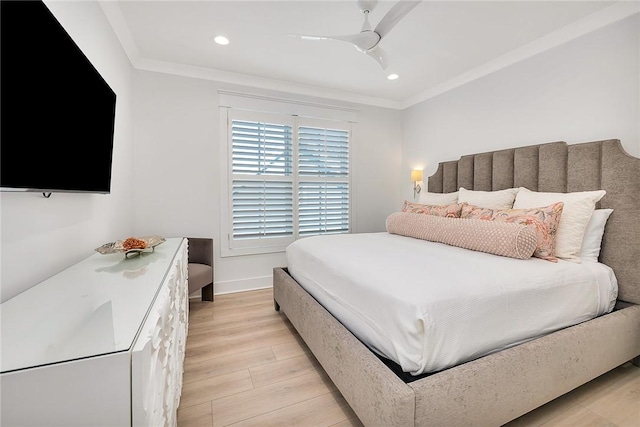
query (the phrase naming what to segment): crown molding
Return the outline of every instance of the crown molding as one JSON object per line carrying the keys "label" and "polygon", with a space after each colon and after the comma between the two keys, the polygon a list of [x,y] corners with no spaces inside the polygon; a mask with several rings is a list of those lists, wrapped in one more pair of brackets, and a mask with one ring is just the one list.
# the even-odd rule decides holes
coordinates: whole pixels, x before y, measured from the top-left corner
{"label": "crown molding", "polygon": [[274,91],[285,92],[300,95],[367,105],[395,109],[401,109],[401,102],[373,97],[308,85],[299,84],[286,81],[238,73],[216,70],[207,68],[144,58],[140,58],[133,64],[136,69],[177,75],[201,79]]}
{"label": "crown molding", "polygon": [[141,57],[139,50],[122,14],[122,12],[116,1],[98,1],[105,15],[128,58],[131,64],[135,69],[135,64]]}

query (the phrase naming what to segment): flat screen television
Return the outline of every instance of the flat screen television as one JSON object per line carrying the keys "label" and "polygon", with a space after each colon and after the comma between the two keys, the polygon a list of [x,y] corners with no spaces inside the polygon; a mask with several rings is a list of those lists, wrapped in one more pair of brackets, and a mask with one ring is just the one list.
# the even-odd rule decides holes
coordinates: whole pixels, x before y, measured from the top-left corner
{"label": "flat screen television", "polygon": [[44,3],[40,1],[15,1],[1,0],[0,6],[0,189],[6,191],[111,193],[112,159],[116,95]]}

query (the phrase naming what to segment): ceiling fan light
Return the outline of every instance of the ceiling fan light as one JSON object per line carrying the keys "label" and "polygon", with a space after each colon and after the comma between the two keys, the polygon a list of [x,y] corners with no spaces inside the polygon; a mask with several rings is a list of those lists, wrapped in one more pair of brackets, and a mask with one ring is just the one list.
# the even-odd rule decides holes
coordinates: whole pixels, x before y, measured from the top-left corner
{"label": "ceiling fan light", "polygon": [[395,80],[399,78],[399,75],[395,73],[392,73],[387,76],[388,81],[389,80]]}
{"label": "ceiling fan light", "polygon": [[220,35],[214,37],[214,42],[220,45],[227,45],[229,44],[229,40],[224,36]]}

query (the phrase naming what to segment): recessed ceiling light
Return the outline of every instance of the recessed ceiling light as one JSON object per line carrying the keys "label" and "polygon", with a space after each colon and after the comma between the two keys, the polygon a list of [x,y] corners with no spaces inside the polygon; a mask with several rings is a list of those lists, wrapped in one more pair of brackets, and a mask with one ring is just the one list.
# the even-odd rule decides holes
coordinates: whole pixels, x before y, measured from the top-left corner
{"label": "recessed ceiling light", "polygon": [[387,75],[387,79],[391,80],[395,80],[399,78],[399,75],[394,73]]}
{"label": "recessed ceiling light", "polygon": [[229,40],[226,37],[219,35],[214,38],[215,43],[216,43],[220,45],[227,45],[229,44]]}

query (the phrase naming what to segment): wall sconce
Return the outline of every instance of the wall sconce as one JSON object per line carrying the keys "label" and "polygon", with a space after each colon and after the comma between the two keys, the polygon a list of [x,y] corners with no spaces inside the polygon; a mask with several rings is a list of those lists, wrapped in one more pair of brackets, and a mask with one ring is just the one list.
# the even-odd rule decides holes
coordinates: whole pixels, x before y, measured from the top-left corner
{"label": "wall sconce", "polygon": [[421,188],[421,186],[417,183],[422,181],[422,170],[412,170],[411,173],[411,180],[414,184],[414,198],[415,200],[416,194],[420,194]]}

